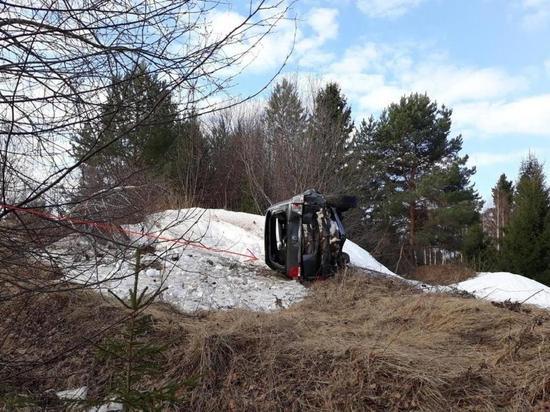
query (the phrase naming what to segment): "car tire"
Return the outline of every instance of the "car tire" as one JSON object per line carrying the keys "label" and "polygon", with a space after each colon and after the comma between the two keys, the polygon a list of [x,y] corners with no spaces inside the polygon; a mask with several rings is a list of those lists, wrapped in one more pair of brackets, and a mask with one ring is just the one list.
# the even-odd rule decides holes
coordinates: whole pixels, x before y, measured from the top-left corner
{"label": "car tire", "polygon": [[343,252],[341,252],[338,257],[337,262],[338,267],[340,268],[344,268],[350,265],[350,257],[347,253]]}
{"label": "car tire", "polygon": [[348,195],[329,195],[325,196],[326,202],[329,207],[334,207],[339,211],[344,212],[352,208],[357,208],[357,197]]}

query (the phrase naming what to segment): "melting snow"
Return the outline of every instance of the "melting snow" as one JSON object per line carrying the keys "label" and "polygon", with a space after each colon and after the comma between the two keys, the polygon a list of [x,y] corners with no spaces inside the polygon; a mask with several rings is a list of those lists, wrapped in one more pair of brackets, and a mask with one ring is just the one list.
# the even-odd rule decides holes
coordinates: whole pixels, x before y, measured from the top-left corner
{"label": "melting snow", "polygon": [[452,285],[458,289],[467,291],[475,295],[476,297],[501,302],[509,299],[510,301],[536,305],[545,308],[550,308],[550,287],[544,285],[536,281],[520,275],[504,272],[494,273],[489,272],[485,273],[480,273],[474,278]]}
{"label": "melting snow", "polygon": [[[303,299],[307,292],[306,288],[297,282],[284,279],[268,271],[263,261],[263,233],[264,217],[256,215],[218,210],[197,209],[171,210],[149,216],[142,224],[125,226],[134,245],[154,246],[154,252],[143,255],[139,283],[140,291],[146,287],[151,291],[165,288],[159,299],[173,304],[188,313],[200,310],[242,308],[261,311],[283,308]],[[135,258],[133,252],[122,252],[111,246],[96,247],[89,239],[76,235],[72,235],[55,244],[50,252],[57,253],[57,262],[66,269],[68,280],[94,285],[102,292],[109,290],[121,297],[126,297],[134,282]],[[248,261],[254,256],[259,259],[252,262]]]}
{"label": "melting snow", "polygon": [[350,257],[350,264],[357,267],[373,271],[392,276],[402,278],[393,272],[388,269],[380,263],[368,252],[353,242],[349,240],[347,240],[344,245],[343,251],[347,253]]}
{"label": "melting snow", "polygon": [[[263,243],[264,216],[220,210],[194,208],[192,209],[170,210],[149,216],[143,224],[125,226],[134,245],[154,247],[154,251],[143,256],[140,274],[140,289],[147,287],[149,291],[166,288],[159,299],[172,303],[184,311],[191,312],[198,310],[245,308],[258,311],[273,310],[286,307],[303,299],[307,293],[307,289],[299,283],[285,279],[267,268],[264,262]],[[65,268],[66,276],[69,280],[92,285],[104,293],[109,290],[122,297],[126,297],[133,284],[133,273],[135,269],[135,257],[133,253],[121,251],[112,245],[99,246],[86,237],[74,234],[55,244],[50,250],[59,266]],[[508,299],[550,308],[550,288],[525,277],[508,273],[481,273],[475,278],[447,287],[436,287],[413,281],[408,282],[427,291],[445,291],[454,288],[472,293],[477,297],[501,301]],[[403,279],[378,262],[365,250],[349,240],[345,243],[344,251],[349,254],[351,265],[386,275]],[[256,261],[249,261],[252,256],[258,257]]]}

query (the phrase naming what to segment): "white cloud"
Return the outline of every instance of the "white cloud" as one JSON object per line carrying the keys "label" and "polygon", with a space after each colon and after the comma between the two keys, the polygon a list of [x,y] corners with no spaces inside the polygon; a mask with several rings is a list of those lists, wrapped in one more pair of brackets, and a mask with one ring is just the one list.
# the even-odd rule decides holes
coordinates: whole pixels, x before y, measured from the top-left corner
{"label": "white cloud", "polygon": [[370,17],[375,18],[395,18],[403,15],[413,8],[419,5],[419,4],[425,0],[357,0],[357,5],[359,9]]}
{"label": "white cloud", "polygon": [[422,92],[426,91],[442,103],[453,104],[461,102],[502,97],[518,91],[524,90],[529,82],[522,76],[512,76],[497,68],[486,68],[462,67],[449,64],[443,65],[427,63],[419,66],[416,70],[411,73],[411,79],[407,82],[413,90]]}
{"label": "white cloud", "polygon": [[343,57],[331,65],[330,70],[337,73],[360,73],[370,67],[374,62],[378,61],[381,52],[378,46],[373,43],[368,43],[362,46],[354,46],[346,50]]}
{"label": "white cloud", "polygon": [[455,106],[453,118],[458,127],[469,127],[488,135],[504,135],[508,134],[531,135],[550,136],[550,94],[539,95],[494,102],[484,101]]}
{"label": "white cloud", "polygon": [[[259,73],[268,72],[279,68],[288,59],[306,67],[313,67],[324,64],[335,57],[332,53],[324,51],[323,47],[328,41],[337,37],[339,29],[338,20],[338,8],[314,7],[304,12],[304,17],[295,21],[289,14],[280,19],[281,10],[284,10],[284,3],[277,8],[264,12],[261,17],[267,22],[276,24],[274,28],[269,35],[262,37],[264,27],[253,28],[242,34],[242,42],[234,42],[224,48],[225,55],[231,56],[246,52],[248,54],[239,62],[226,70],[237,72],[246,67],[246,72]],[[209,35],[216,39],[224,36],[244,21],[246,17],[234,11],[211,13],[211,18],[209,26]]]}
{"label": "white cloud", "polygon": [[337,37],[339,28],[337,19],[338,13],[338,9],[324,8],[316,8],[311,10],[307,20],[307,22],[316,34],[319,41],[323,42],[329,39],[333,39]]}
{"label": "white cloud", "polygon": [[337,19],[339,13],[337,9],[331,8],[313,8],[308,13],[305,23],[312,33],[308,36],[304,35],[300,30],[295,47],[294,56],[300,66],[308,68],[318,67],[327,64],[335,58],[334,54],[323,50],[323,47],[327,41],[338,37],[339,25]]}
{"label": "white cloud", "polygon": [[524,151],[512,153],[500,153],[478,152],[469,155],[468,164],[469,167],[475,166],[480,167],[492,166],[500,164],[507,164],[512,162],[516,163],[520,160],[525,157],[528,152]]}
{"label": "white cloud", "polygon": [[524,13],[522,22],[525,28],[530,29],[537,29],[543,26],[550,21],[550,0],[520,0],[520,4],[522,8]]}
{"label": "white cloud", "polygon": [[338,34],[339,27],[337,19],[338,13],[338,9],[320,8],[315,8],[310,10],[306,19],[306,23],[307,25],[313,33],[309,36],[305,36],[301,30],[300,35],[296,44],[295,50],[298,55],[302,56],[310,52],[315,52],[319,53],[322,46],[329,40],[336,38]]}
{"label": "white cloud", "polygon": [[[246,16],[233,11],[217,11],[210,13],[205,35],[213,42],[222,39],[233,31],[240,27],[233,35],[231,41],[227,42],[219,52],[221,61],[225,58],[237,58],[238,61],[223,69],[227,73],[235,74],[246,68],[247,72],[266,72],[276,69],[281,66],[292,49],[297,32],[295,26],[291,20],[282,18],[284,10],[280,8],[273,8],[270,15],[264,13],[261,17],[264,26],[253,26],[257,21],[253,21],[249,24],[242,24],[247,20]],[[264,37],[265,30],[267,25],[273,25],[271,33]]]}
{"label": "white cloud", "polygon": [[[440,104],[453,108],[453,128],[456,133],[463,133],[465,139],[516,134],[530,136],[550,136],[550,94],[529,94],[534,78],[527,70],[517,74],[512,74],[498,67],[478,67],[453,63],[447,58],[418,46],[404,45],[394,46],[372,43],[351,46],[343,52],[342,57],[321,71],[324,81],[337,81],[353,104],[354,113],[358,119],[376,114],[393,102],[397,102],[401,96],[414,92],[426,93]],[[545,64],[550,70],[550,60]]]}
{"label": "white cloud", "polygon": [[525,90],[530,82],[523,75],[513,76],[498,68],[484,68],[454,65],[439,56],[421,55],[414,47],[404,46],[390,47],[386,45],[368,43],[361,46],[353,46],[346,50],[341,59],[328,66],[324,76],[339,82],[346,93],[359,102],[359,110],[377,112],[402,95],[414,92],[425,92],[439,102],[450,106],[458,104],[505,97]]}
{"label": "white cloud", "polygon": [[325,65],[329,63],[334,60],[335,56],[334,54],[329,52],[325,52],[321,50],[310,50],[309,52],[304,54],[299,58],[298,62],[299,66],[306,68],[317,68]]}

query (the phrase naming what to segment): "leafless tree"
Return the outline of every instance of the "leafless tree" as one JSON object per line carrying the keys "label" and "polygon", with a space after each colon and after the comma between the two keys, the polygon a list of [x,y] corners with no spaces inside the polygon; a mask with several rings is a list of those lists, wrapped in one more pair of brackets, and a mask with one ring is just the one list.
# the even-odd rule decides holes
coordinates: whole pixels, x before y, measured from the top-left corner
{"label": "leafless tree", "polygon": [[[176,96],[182,119],[191,109],[195,117],[237,105],[261,92],[270,82],[247,96],[235,99],[230,92],[253,59],[262,42],[282,20],[289,18],[289,2],[281,0],[261,0],[235,6],[233,15],[239,14],[241,21],[223,20],[230,4],[214,0],[74,0],[0,0],[0,305],[8,305],[13,299],[25,297],[31,306],[32,298],[50,292],[100,285],[104,280],[90,275],[88,281],[82,281],[82,275],[91,268],[74,261],[74,249],[70,256],[54,256],[50,246],[61,239],[68,239],[70,249],[81,240],[81,259],[91,261],[109,253],[111,258],[125,256],[129,247],[140,248],[149,241],[138,233],[131,243],[117,228],[118,224],[129,223],[134,219],[101,215],[123,200],[130,204],[146,204],[164,190],[161,184],[140,175],[140,169],[122,169],[109,185],[79,196],[78,187],[81,167],[148,121],[166,96]],[[72,140],[86,126],[99,120],[106,97],[113,81],[130,82],[129,69],[145,63],[151,73],[163,81],[165,89],[150,112],[119,129],[113,137],[105,141],[99,132],[96,144],[77,158],[69,155]],[[23,373],[21,368],[10,369],[6,359],[11,359],[5,352],[0,361],[0,382],[12,372]],[[70,257],[72,266],[61,268],[59,262]],[[110,109],[115,113],[126,110],[123,103]],[[184,214],[177,219],[191,219]],[[192,175],[183,173],[182,180]],[[158,192],[150,192],[153,184]],[[98,216],[98,204],[103,206]]]}

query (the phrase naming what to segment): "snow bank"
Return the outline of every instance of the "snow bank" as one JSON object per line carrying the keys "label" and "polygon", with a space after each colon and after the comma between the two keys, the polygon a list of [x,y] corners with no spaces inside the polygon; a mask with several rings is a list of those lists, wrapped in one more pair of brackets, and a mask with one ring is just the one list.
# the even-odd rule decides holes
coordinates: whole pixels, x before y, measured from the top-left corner
{"label": "snow bank", "polygon": [[378,272],[384,274],[401,278],[393,272],[388,269],[380,263],[368,252],[353,242],[349,240],[347,240],[344,245],[343,251],[347,253],[350,257],[350,264],[356,267]]}
{"label": "snow bank", "polygon": [[[193,209],[169,210],[148,216],[143,224],[127,226],[128,229],[135,233],[147,233],[153,236],[158,235],[161,239],[154,239],[156,243],[163,244],[170,246],[170,241],[164,239],[183,239],[193,242],[197,241],[210,248],[229,251],[228,256],[233,252],[247,254],[248,250],[258,257],[263,256],[263,239],[264,217],[257,215],[230,211],[219,209],[213,209],[191,208]],[[136,235],[135,242],[150,241],[151,237],[143,237]],[[200,249],[200,245],[194,245],[190,243],[188,249]]]}
{"label": "snow bank", "polygon": [[[142,224],[124,226],[134,245],[150,245],[155,251],[142,256],[143,268],[140,272],[140,289],[147,287],[150,292],[161,286],[166,288],[159,299],[172,303],[187,313],[199,310],[242,308],[260,311],[274,310],[288,306],[303,299],[308,290],[299,283],[285,279],[267,268],[264,261],[264,216],[211,209],[192,208],[194,209],[170,210],[148,216]],[[83,236],[72,235],[57,243],[50,252],[57,253],[57,263],[66,269],[67,279],[90,285],[105,293],[109,290],[124,298],[132,286],[135,258],[131,253],[117,250],[111,245],[99,246]],[[343,250],[350,254],[351,265],[393,276],[397,276],[378,262],[367,252],[351,241],[347,241]],[[257,257],[256,261],[251,261],[250,257]]]}
{"label": "snow bank", "polygon": [[473,294],[477,297],[489,300],[502,302],[509,299],[510,301],[536,305],[541,307],[550,309],[550,287],[544,285],[536,281],[520,275],[504,272],[493,273],[489,272],[487,273],[480,273],[475,277],[451,286],[455,287]]}
{"label": "snow bank", "polygon": [[[243,308],[259,311],[273,310],[286,307],[302,299],[308,292],[301,284],[276,276],[265,270],[263,260],[263,230],[264,220],[262,216],[218,210],[195,209],[170,210],[149,216],[142,224],[124,226],[134,245],[149,245],[155,250],[143,255],[139,284],[140,291],[146,288],[150,291],[166,288],[159,299],[173,304],[186,312],[201,310]],[[60,266],[66,268],[67,276],[70,280],[94,286],[101,292],[111,291],[125,298],[133,284],[133,274],[135,270],[135,257],[133,253],[107,250],[111,245],[99,248],[88,239],[73,235],[57,243],[54,248],[58,253]],[[250,257],[256,256],[258,260],[250,262]]]}
{"label": "snow bank", "polygon": [[[140,289],[156,290],[161,285],[166,288],[160,299],[173,304],[186,312],[201,310],[243,308],[259,311],[267,311],[287,307],[303,299],[307,293],[307,289],[299,283],[285,279],[267,268],[264,261],[263,242],[264,216],[220,210],[195,209],[170,210],[149,216],[142,224],[125,226],[134,244],[151,245],[155,251],[142,256],[143,268],[140,272]],[[50,252],[57,253],[57,263],[66,269],[66,277],[73,281],[92,285],[102,292],[110,290],[122,297],[126,296],[133,284],[134,256],[126,252],[117,251],[110,245],[99,247],[89,239],[79,235],[72,235],[57,243]],[[476,277],[448,287],[434,287],[410,280],[405,281],[426,291],[442,292],[453,288],[466,291],[480,298],[497,301],[512,300],[550,308],[550,288],[519,275],[508,273],[481,273]],[[374,259],[370,253],[348,239],[343,250],[350,255],[351,265],[397,278],[401,278]],[[257,257],[256,261],[251,261],[250,257]]]}

